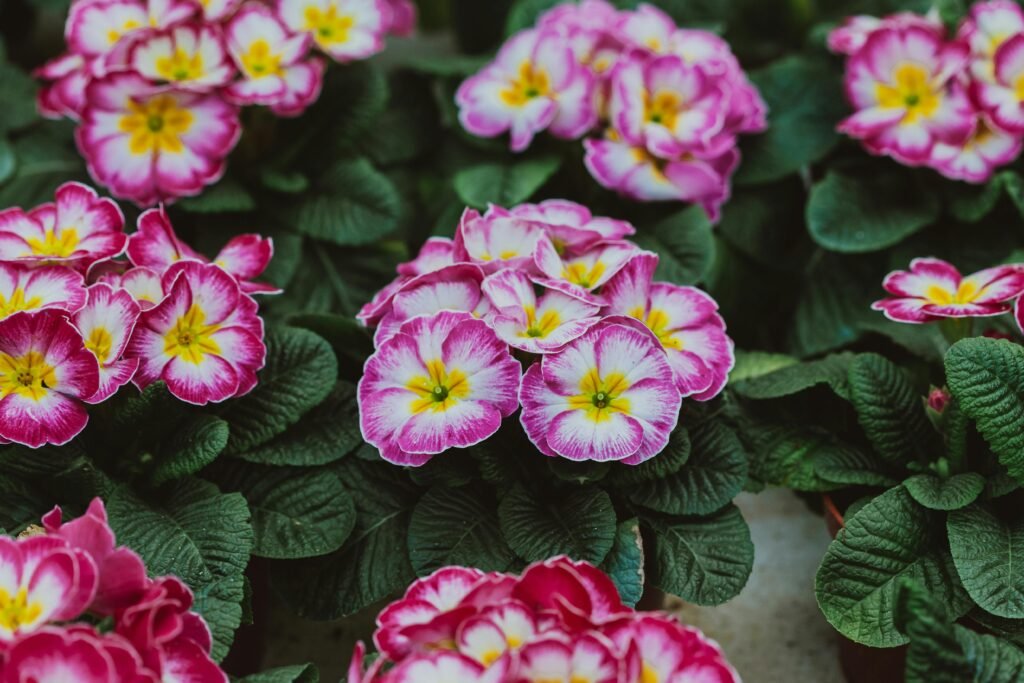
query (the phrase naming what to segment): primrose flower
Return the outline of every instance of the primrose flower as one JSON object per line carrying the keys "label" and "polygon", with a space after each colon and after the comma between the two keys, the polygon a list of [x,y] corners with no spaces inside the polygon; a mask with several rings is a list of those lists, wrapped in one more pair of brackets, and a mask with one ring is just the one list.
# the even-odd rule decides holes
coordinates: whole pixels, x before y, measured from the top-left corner
{"label": "primrose flower", "polygon": [[161,301],[164,297],[162,282],[160,273],[152,269],[143,267],[136,267],[127,269],[124,273],[105,273],[97,279],[97,283],[104,283],[116,289],[122,289],[128,292],[140,306],[141,310],[148,310]]}
{"label": "primrose flower", "polygon": [[10,261],[60,263],[85,268],[97,261],[113,257],[123,252],[127,239],[123,232],[124,217],[116,203],[106,198],[100,198],[93,189],[79,183],[69,182],[60,186],[55,193],[55,202],[44,204],[28,212],[16,207],[0,211],[0,261]]}
{"label": "primrose flower", "polygon": [[881,29],[872,33],[863,48],[848,61],[846,77],[847,97],[858,111],[840,124],[839,130],[863,142],[870,152],[889,155],[904,164],[919,165],[927,162],[937,141],[957,145],[964,141],[975,125],[974,108],[965,90],[954,77],[967,64],[967,47],[960,43],[945,43],[933,32],[915,27],[898,29]]}
{"label": "primrose flower", "polygon": [[386,33],[406,37],[411,36],[415,31],[418,13],[415,3],[411,0],[382,0],[386,17],[385,21]]}
{"label": "primrose flower", "polygon": [[910,271],[895,271],[888,274],[883,281],[883,288],[893,296],[873,303],[871,309],[883,312],[887,318],[898,322],[917,323],[931,322],[943,318],[976,317],[1000,315],[1010,310],[1014,300],[1024,293],[1024,270],[1017,266],[999,266],[977,272],[965,277],[950,263],[936,258],[917,258],[910,263]]}
{"label": "primrose flower", "polygon": [[607,305],[603,311],[605,315],[627,316],[643,323],[658,340],[665,351],[674,372],[677,386],[683,396],[692,396],[698,400],[709,400],[720,393],[735,362],[733,341],[726,335],[725,322],[717,312],[717,304],[711,297],[696,288],[652,281],[659,258],[653,252],[643,252],[632,258],[606,286],[602,293]]}
{"label": "primrose flower", "polygon": [[[945,30],[937,11],[932,10],[926,15],[921,15],[911,12],[902,12],[879,18],[867,15],[848,16],[841,25],[830,32],[827,38],[827,48],[835,54],[853,55],[863,47],[874,32],[884,29],[900,29],[912,27],[933,33],[937,38],[943,38]],[[985,3],[975,3],[976,7]]]}
{"label": "primrose flower", "polygon": [[129,63],[136,72],[153,82],[169,84],[182,89],[204,93],[224,85],[234,76],[234,68],[226,52],[219,29],[209,24],[185,24],[145,36],[133,45],[130,52]]}
{"label": "primrose flower", "polygon": [[[231,19],[226,28],[226,37],[229,50],[244,78],[229,85],[225,92],[226,98],[240,105],[258,104],[274,106],[283,105],[293,97],[309,104],[318,97],[322,83],[322,62],[316,59],[304,61],[313,40],[309,33],[291,35],[285,26],[269,8],[258,5],[247,5]],[[297,83],[303,87],[294,88]]]}
{"label": "primrose flower", "polygon": [[32,268],[21,264],[0,262],[0,321],[21,311],[36,311],[46,309],[57,309],[70,313],[76,311],[84,305],[86,300],[86,293],[81,275],[70,269],[58,266],[43,266]]}
{"label": "primrose flower", "polygon": [[36,448],[46,444],[63,445],[80,433],[88,423],[88,414],[82,402],[94,396],[99,386],[99,367],[95,356],[86,349],[81,336],[61,311],[47,310],[29,313],[17,313],[0,322],[0,439]]}
{"label": "primrose flower", "polygon": [[241,3],[241,0],[191,0],[194,4],[198,4],[203,16],[207,21],[214,22],[224,19],[232,14],[238,7]]}
{"label": "primrose flower", "polygon": [[396,464],[418,466],[452,447],[463,448],[479,443],[497,431],[503,418],[515,413],[521,369],[519,364],[485,323],[464,312],[444,311],[432,316],[420,316],[405,322],[397,333],[381,345],[366,363],[358,389],[361,431],[365,440],[379,449],[384,459]]}
{"label": "primrose flower", "polygon": [[459,651],[485,666],[491,665],[505,654],[535,639],[540,628],[538,621],[530,607],[518,601],[510,601],[485,608],[481,613],[464,620],[458,630],[457,645]]}
{"label": "primrose flower", "polygon": [[398,265],[397,272],[402,276],[413,277],[433,272],[455,263],[455,244],[452,239],[441,237],[430,237],[423,244],[415,259]]}
{"label": "primrose flower", "polygon": [[1024,34],[1017,34],[1005,41],[996,51],[994,57],[994,77],[992,82],[974,81],[974,93],[976,98],[995,124],[1004,130],[1015,135],[1024,135],[1024,55]]}
{"label": "primrose flower", "polygon": [[62,621],[78,617],[93,599],[97,584],[97,567],[87,555],[71,548],[62,540],[46,536],[35,536],[18,541],[0,536],[0,636],[0,643],[9,642],[22,635],[36,631],[51,621]]}
{"label": "primrose flower", "polygon": [[134,375],[139,365],[139,358],[123,359],[123,355],[142,309],[130,292],[123,289],[114,289],[107,284],[97,283],[87,288],[87,299],[85,305],[72,316],[72,321],[82,335],[86,348],[93,353],[99,363],[99,386],[96,393],[86,400],[90,403],[99,403],[110,397],[121,387],[128,383]]}
{"label": "primrose flower", "polygon": [[316,45],[324,52],[340,63],[368,57],[383,49],[383,35],[386,29],[385,22],[389,17],[382,3],[377,0],[277,0],[277,13],[291,32],[310,34]]}
{"label": "primrose flower", "polygon": [[483,216],[473,209],[465,209],[456,234],[454,258],[458,261],[470,261],[480,264],[488,274],[503,268],[532,268],[534,252],[542,242],[547,242],[546,233],[541,225],[517,217],[501,215]]}
{"label": "primrose flower", "polygon": [[583,0],[578,3],[565,3],[556,5],[542,14],[538,19],[537,24],[538,29],[557,31],[567,39],[578,62],[583,65],[591,67],[597,75],[605,73],[611,67],[621,48],[615,32],[619,16],[617,9],[605,0]]}
{"label": "primrose flower", "polygon": [[638,614],[623,620],[604,632],[615,644],[620,651],[635,647],[639,654],[640,681],[698,681],[710,683],[739,683],[739,676],[725,660],[718,646],[704,637],[699,630],[684,625],[666,615],[658,614]]}
{"label": "primrose flower", "polygon": [[676,387],[673,372],[662,349],[650,335],[620,324],[600,323],[556,354],[547,355],[528,369],[523,378],[520,399],[523,406],[521,421],[529,438],[542,453],[574,460],[619,461],[629,464],[638,464],[654,456],[664,448],[678,419],[681,397]]}
{"label": "primrose flower", "polygon": [[493,205],[489,207],[486,217],[502,215],[510,215],[539,224],[543,227],[556,250],[560,253],[581,251],[598,242],[609,240],[620,240],[635,234],[636,228],[626,221],[603,217],[593,216],[589,209],[577,203],[562,199],[549,199],[536,204],[521,204],[509,210]]}
{"label": "primrose flower", "polygon": [[266,351],[262,337],[262,322],[256,314],[256,303],[240,291],[236,281],[219,266],[184,260],[170,268],[163,276],[165,298],[153,308],[143,311],[125,353],[126,358],[138,358],[140,363],[133,382],[141,389],[158,380],[163,380],[171,393],[183,401],[197,405],[220,402],[247,393],[256,385],[256,372],[263,367]]}
{"label": "primrose flower", "polygon": [[556,290],[548,290],[538,299],[533,281],[524,272],[513,270],[502,270],[488,277],[482,284],[482,288],[494,309],[487,319],[498,337],[512,347],[536,354],[550,353],[579,337],[591,326],[599,321],[600,307]]}
{"label": "primrose flower", "polygon": [[460,121],[469,132],[482,137],[495,137],[507,131],[511,132],[511,150],[518,152],[527,148],[535,135],[545,129],[558,138],[569,139],[578,138],[597,124],[597,114],[594,104],[595,79],[590,71],[578,64],[572,50],[557,31],[526,30],[515,35],[504,44],[493,63],[462,83],[456,95]]}
{"label": "primrose flower", "polygon": [[87,92],[89,104],[76,131],[76,141],[94,178],[111,189],[112,194],[144,206],[163,200],[198,194],[204,186],[216,182],[224,172],[226,157],[238,140],[240,133],[237,110],[214,94],[198,94],[156,87],[137,73],[124,72],[93,82]]}
{"label": "primrose flower", "polygon": [[1022,137],[1004,131],[992,123],[983,115],[977,117],[975,126],[969,137],[960,146],[937,142],[933,148],[929,165],[948,178],[974,183],[985,183],[992,175],[996,169],[1013,161],[1020,154],[1022,147]]}
{"label": "primrose flower", "polygon": [[1024,31],[1024,12],[1019,5],[1011,0],[990,0],[986,2],[976,2],[971,5],[968,15],[962,23],[958,31],[958,39],[965,41],[971,48],[971,75],[977,80],[984,82],[992,82],[994,78],[994,60],[996,51],[1009,38]]}
{"label": "primrose flower", "polygon": [[34,76],[45,81],[37,95],[37,108],[42,116],[52,119],[67,117],[77,120],[85,104],[85,91],[92,78],[89,65],[93,62],[87,62],[86,58],[78,54],[68,53],[48,61],[33,72]]}
{"label": "primrose flower", "polygon": [[71,627],[49,626],[16,641],[6,653],[6,664],[0,672],[0,683],[24,683],[28,681],[73,681],[77,683],[108,683],[112,681],[129,681],[147,683],[155,680],[131,645],[114,634],[98,634],[92,626],[77,624]]}
{"label": "primrose flower", "polygon": [[546,240],[538,243],[535,254],[535,264],[543,276],[537,280],[541,285],[562,291],[591,303],[601,303],[600,298],[593,293],[603,285],[623,267],[638,250],[633,244],[625,241],[612,241],[596,243],[581,253],[560,255],[551,243]]}
{"label": "primrose flower", "polygon": [[532,642],[522,648],[519,654],[520,673],[527,681],[587,681],[595,683],[618,683],[622,680],[620,672],[620,660],[612,643],[599,635],[586,634],[577,638],[554,635]]}

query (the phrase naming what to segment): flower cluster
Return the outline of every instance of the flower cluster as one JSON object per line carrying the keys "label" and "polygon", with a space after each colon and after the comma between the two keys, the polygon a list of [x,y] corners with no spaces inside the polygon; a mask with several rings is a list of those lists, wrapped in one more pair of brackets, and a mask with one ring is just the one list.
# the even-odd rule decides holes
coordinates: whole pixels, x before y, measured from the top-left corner
{"label": "flower cluster", "polygon": [[68,53],[42,66],[36,74],[47,82],[37,101],[43,115],[79,120],[76,141],[94,179],[117,196],[144,206],[196,194],[223,175],[227,157],[240,137],[239,105],[264,105],[280,116],[296,116],[319,97],[326,63],[313,52],[319,51],[341,62],[364,58],[381,50],[385,33],[409,33],[415,22],[415,8],[408,0],[248,0],[74,0],[64,27]]}
{"label": "flower cluster", "polygon": [[[32,447],[67,443],[84,429],[88,420],[86,405],[103,402],[131,380],[140,388],[162,379],[176,397],[193,404],[218,402],[250,391],[264,362],[263,325],[251,294],[277,290],[249,280],[262,272],[272,256],[272,242],[257,235],[242,235],[230,241],[212,264],[177,239],[162,208],[142,213],[136,234],[125,235],[123,214],[114,202],[77,183],[66,183],[56,190],[55,201],[26,211],[16,207],[0,211],[0,443],[14,442]],[[128,261],[114,258],[127,251]]]}
{"label": "flower cluster", "polygon": [[909,271],[894,271],[886,276],[882,286],[891,296],[873,303],[871,308],[882,312],[891,320],[909,323],[927,323],[953,318],[968,318],[997,316],[1013,310],[1018,323],[1024,331],[1024,307],[1021,303],[1024,293],[1024,265],[1004,265],[986,269],[964,277],[951,263],[935,258],[917,258],[911,262]]}
{"label": "flower cluster", "polygon": [[729,666],[718,646],[699,631],[661,613],[638,613],[624,605],[610,578],[587,562],[575,562],[564,556],[531,565],[520,576],[449,566],[413,583],[401,599],[387,606],[378,617],[374,640],[381,656],[366,670],[362,643],[358,644],[348,676],[348,683],[433,683],[587,681],[598,683],[646,683],[650,681],[699,681],[703,683],[739,683],[739,675]]}
{"label": "flower cluster", "polygon": [[117,546],[102,501],[94,499],[84,516],[63,524],[59,506],[42,518],[43,527],[32,527],[17,540],[0,536],[0,682],[13,683],[32,681],[74,681],[80,683],[187,681],[191,683],[227,683],[227,676],[210,657],[211,633],[203,618],[191,609],[194,595],[177,577],[147,578],[144,562],[133,550]]}
{"label": "flower cluster", "polygon": [[884,18],[852,17],[829,35],[829,48],[847,56],[846,77],[847,97],[857,111],[839,125],[841,131],[862,141],[869,153],[889,156],[908,166],[927,166],[952,179],[976,183],[985,182],[997,168],[1015,160],[1024,145],[1024,91],[1019,87],[1024,77],[1024,12],[1013,0],[993,0],[975,3],[951,40],[936,12],[925,16],[905,12]]}
{"label": "flower cluster", "polygon": [[605,0],[584,0],[578,4],[561,4],[541,15],[535,27],[516,34],[500,49],[495,61],[463,83],[456,96],[463,127],[478,136],[493,137],[509,131],[514,152],[527,148],[535,134],[547,129],[555,137],[573,140],[593,131],[601,134],[585,141],[587,168],[599,183],[635,200],[674,200],[698,203],[714,218],[729,194],[731,174],[739,163],[737,136],[766,129],[766,108],[725,41],[708,31],[680,28],[661,10],[642,3],[636,11],[618,11]]}
{"label": "flower cluster", "polygon": [[[713,299],[697,288],[652,281],[659,257],[624,239],[636,231],[627,222],[594,216],[582,205],[558,199],[506,209],[493,206],[483,215],[473,210],[464,211],[455,239],[431,238],[413,261],[398,266],[399,276],[359,312],[360,321],[375,328],[375,352],[367,361],[358,391],[362,435],[390,462],[418,467],[448,448],[473,446],[494,434],[503,420],[522,406],[521,423],[532,442],[547,456],[638,464],[661,452],[676,424],[683,396],[706,401],[721,392],[734,361],[733,347]],[[529,365],[524,374],[513,353]]]}

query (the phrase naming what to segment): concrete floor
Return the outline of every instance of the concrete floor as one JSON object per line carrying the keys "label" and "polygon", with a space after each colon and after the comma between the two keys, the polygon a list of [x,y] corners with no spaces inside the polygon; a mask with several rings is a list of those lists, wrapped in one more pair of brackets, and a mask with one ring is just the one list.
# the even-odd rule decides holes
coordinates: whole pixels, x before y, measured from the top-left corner
{"label": "concrete floor", "polygon": [[[829,541],[823,521],[787,490],[775,489],[758,494],[743,494],[736,500],[751,528],[756,553],[751,579],[740,595],[724,605],[712,608],[694,607],[671,597],[665,607],[684,620],[701,628],[721,646],[746,683],[841,683],[836,636],[817,608],[813,591],[814,574]],[[313,661],[321,670],[321,682],[336,683],[343,675],[355,638],[366,637],[372,628],[371,616],[359,624],[349,620],[330,623],[303,622],[278,609],[271,620],[270,648],[265,654],[267,667]]]}

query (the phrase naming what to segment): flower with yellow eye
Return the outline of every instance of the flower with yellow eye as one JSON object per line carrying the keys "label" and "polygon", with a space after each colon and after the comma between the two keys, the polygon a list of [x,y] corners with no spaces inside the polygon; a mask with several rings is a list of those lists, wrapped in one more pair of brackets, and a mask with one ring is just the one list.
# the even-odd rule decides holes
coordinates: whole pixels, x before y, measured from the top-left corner
{"label": "flower with yellow eye", "polygon": [[594,293],[618,272],[638,250],[631,242],[617,240],[597,242],[581,253],[558,254],[551,242],[546,239],[538,244],[534,257],[536,265],[544,277],[538,278],[538,283],[546,287],[559,290],[592,303],[601,303],[601,298]]}
{"label": "flower with yellow eye", "polygon": [[1024,134],[1024,34],[1017,34],[1002,43],[994,55],[994,77],[991,82],[975,81],[973,91],[979,103],[999,128],[1016,135]]}
{"label": "flower with yellow eye", "polygon": [[137,369],[139,362],[138,358],[126,359],[122,358],[141,311],[141,307],[130,293],[123,289],[115,289],[107,284],[97,283],[87,288],[87,300],[85,306],[73,315],[72,321],[81,334],[86,348],[93,353],[99,364],[99,387],[94,395],[85,399],[90,403],[99,403],[110,397],[122,386],[129,382]]}
{"label": "flower with yellow eye", "polygon": [[991,83],[995,76],[995,53],[1008,39],[1024,31],[1024,12],[1018,4],[1012,0],[990,0],[973,3],[957,31],[957,37],[967,43],[971,50],[971,74],[976,81]]}
{"label": "flower with yellow eye", "polygon": [[389,17],[381,0],[277,0],[277,14],[291,32],[309,34],[318,48],[340,63],[368,57],[383,49],[383,37],[387,28],[386,23]]}
{"label": "flower with yellow eye", "polygon": [[129,63],[134,70],[152,82],[169,84],[187,90],[206,92],[226,84],[236,72],[226,52],[220,30],[213,25],[185,24],[148,35],[134,44],[130,50]]}
{"label": "flower with yellow eye", "polygon": [[508,215],[493,215],[481,216],[475,209],[466,209],[463,213],[455,236],[454,257],[455,262],[468,261],[477,264],[488,273],[505,268],[518,268],[537,273],[533,260],[538,243],[549,241],[542,226],[532,221]]}
{"label": "flower with yellow eye", "polygon": [[29,312],[47,309],[54,309],[69,313],[73,313],[82,307],[87,300],[82,275],[66,267],[51,265],[32,268],[22,264],[0,262],[0,320],[20,312]]}
{"label": "flower with yellow eye", "polygon": [[938,258],[917,258],[911,262],[909,271],[895,271],[888,274],[883,281],[883,288],[893,296],[872,303],[872,309],[883,312],[887,318],[900,322],[923,323],[949,318],[993,316],[1008,312],[1016,299],[1024,292],[1024,270],[1019,266],[998,266],[977,272],[965,277],[951,264]]}
{"label": "flower with yellow eye", "polygon": [[683,624],[671,616],[657,613],[637,613],[605,629],[604,634],[609,637],[619,652],[634,651],[639,660],[636,667],[639,671],[639,678],[631,679],[639,683],[665,683],[679,681],[700,681],[704,683],[739,683],[739,676],[726,660],[717,644],[695,628]]}
{"label": "flower with yellow eye", "polygon": [[621,674],[621,656],[610,641],[596,634],[587,633],[575,636],[553,632],[526,645],[519,653],[519,680],[529,683],[545,683],[549,681],[572,683],[618,683],[626,679]]}

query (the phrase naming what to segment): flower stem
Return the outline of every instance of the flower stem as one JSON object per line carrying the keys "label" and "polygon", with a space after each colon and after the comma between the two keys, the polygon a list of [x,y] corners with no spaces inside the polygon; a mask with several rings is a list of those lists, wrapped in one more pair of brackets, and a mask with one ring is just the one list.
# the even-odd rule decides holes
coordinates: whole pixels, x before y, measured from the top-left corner
{"label": "flower stem", "polygon": [[962,339],[972,336],[973,322],[970,318],[945,318],[939,324],[940,329],[944,337],[951,346]]}

